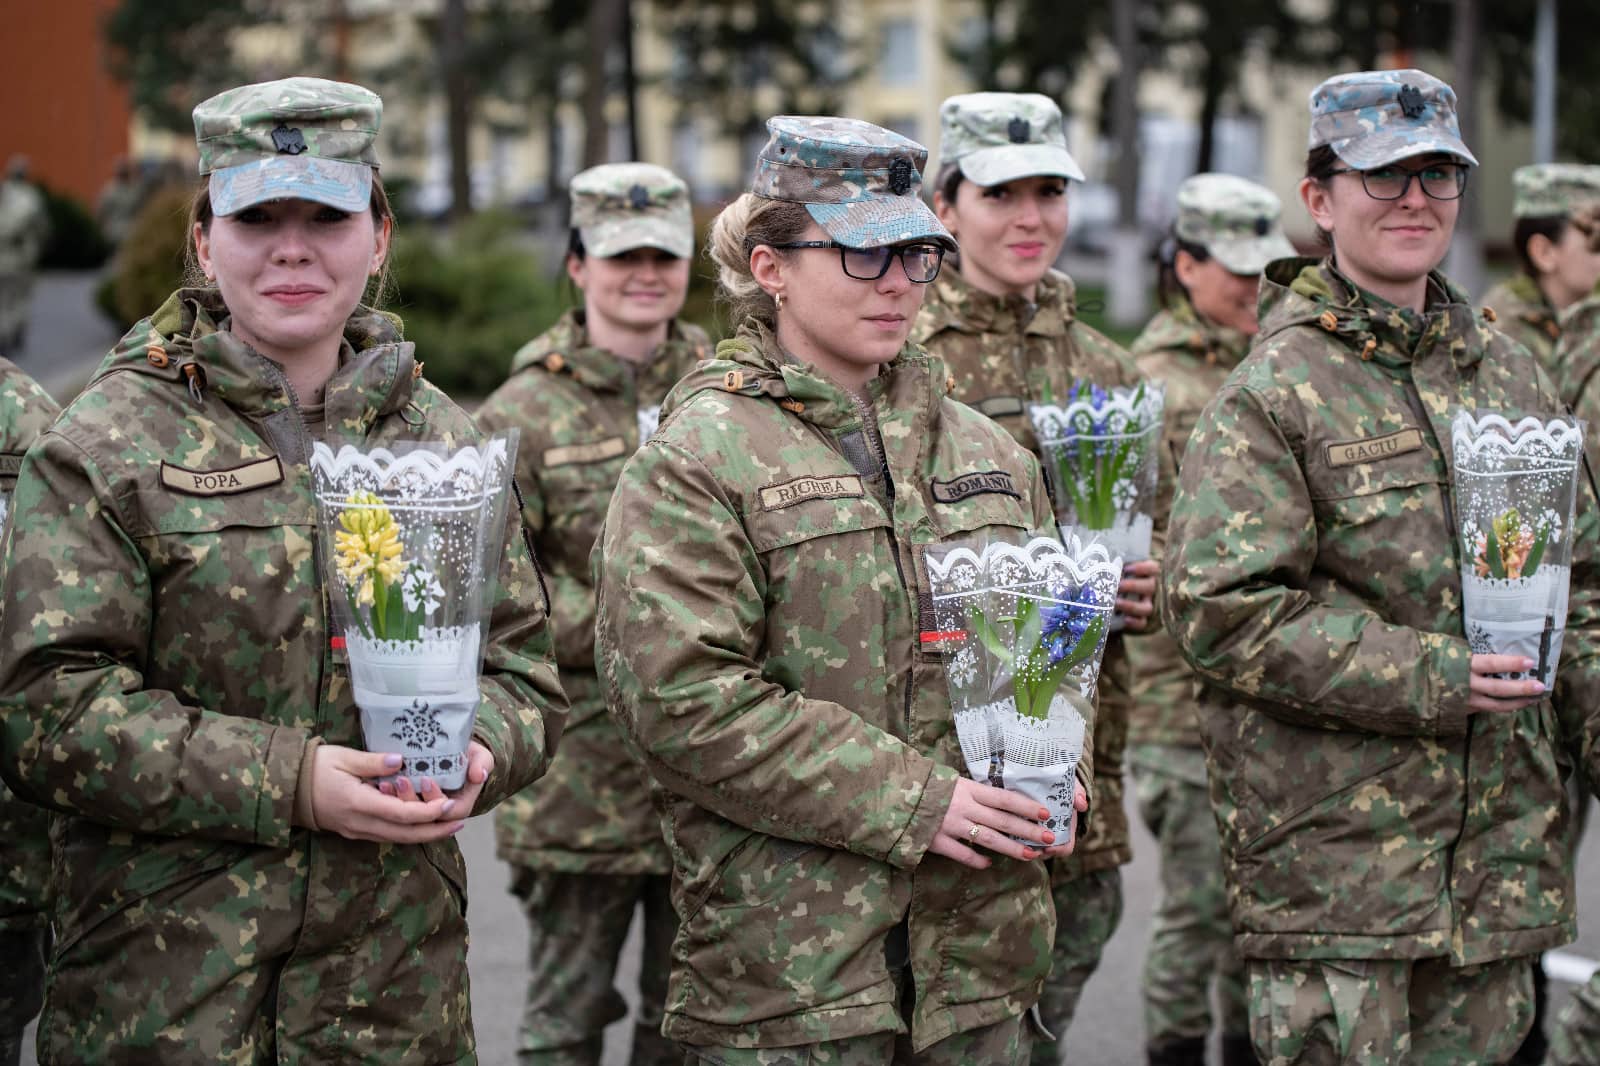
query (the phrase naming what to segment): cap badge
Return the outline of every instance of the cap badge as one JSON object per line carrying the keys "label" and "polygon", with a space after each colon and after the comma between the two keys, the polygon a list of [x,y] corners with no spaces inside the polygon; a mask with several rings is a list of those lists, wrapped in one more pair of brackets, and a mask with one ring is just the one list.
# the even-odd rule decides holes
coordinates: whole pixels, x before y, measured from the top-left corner
{"label": "cap badge", "polygon": [[299,155],[307,150],[307,145],[299,128],[290,128],[281,122],[272,132],[272,139],[276,151],[281,154]]}
{"label": "cap badge", "polygon": [[1406,84],[1400,88],[1398,95],[1398,104],[1404,116],[1410,119],[1420,118],[1426,111],[1426,104],[1422,94],[1414,85]]}
{"label": "cap badge", "polygon": [[891,163],[889,168],[888,183],[889,191],[895,195],[904,195],[910,191],[912,184],[913,167],[909,160],[903,157],[897,157]]}
{"label": "cap badge", "polygon": [[643,210],[649,206],[650,198],[649,194],[643,185],[636,183],[629,188],[628,196],[631,206],[637,210]]}
{"label": "cap badge", "polygon": [[1271,222],[1266,216],[1256,218],[1254,225],[1254,229],[1256,234],[1263,237],[1267,235],[1271,228]]}
{"label": "cap badge", "polygon": [[1011,118],[1007,128],[1007,135],[1010,142],[1014,144],[1027,144],[1031,138],[1031,126],[1029,121],[1019,116]]}

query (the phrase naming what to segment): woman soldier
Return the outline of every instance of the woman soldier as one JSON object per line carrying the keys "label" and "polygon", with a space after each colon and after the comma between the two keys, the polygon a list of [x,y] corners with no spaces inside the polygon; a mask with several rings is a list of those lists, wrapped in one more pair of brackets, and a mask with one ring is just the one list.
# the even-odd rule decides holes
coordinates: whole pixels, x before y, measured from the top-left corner
{"label": "woman soldier", "polygon": [[1600,200],[1600,166],[1551,163],[1520,167],[1513,174],[1515,224],[1511,239],[1521,270],[1486,293],[1482,302],[1495,312],[1495,326],[1530,350],[1547,370],[1553,370],[1553,352],[1561,336],[1563,311],[1590,295],[1600,277],[1600,254],[1590,249],[1586,233],[1572,223],[1574,211]]}
{"label": "woman soldier", "polygon": [[964,778],[941,661],[921,646],[936,633],[923,554],[930,544],[991,535],[1014,540],[1051,521],[1036,462],[990,422],[950,399],[944,365],[906,340],[923,293],[953,241],[916,194],[926,150],[897,134],[853,119],[774,117],[751,189],[717,216],[710,250],[739,331],[669,395],[660,430],[625,466],[602,533],[597,651],[611,711],[652,775],[674,865],[674,901],[682,924],[674,946],[664,1031],[703,1063],[1026,1063],[1032,1035],[1025,1020],[1047,970],[1052,917],[1040,856],[1069,849],[1037,822],[1046,812],[1032,800]]}
{"label": "woman soldier", "polygon": [[[1233,950],[1217,831],[1207,794],[1205,762],[1195,713],[1196,679],[1167,633],[1157,632],[1128,648],[1135,681],[1128,754],[1142,816],[1160,848],[1161,884],[1143,976],[1147,1054],[1151,1066],[1202,1064],[1212,1018],[1210,986],[1214,974],[1218,983],[1223,1066],[1251,1066],[1255,1061],[1249,1038],[1241,962]],[[1245,179],[1223,174],[1199,174],[1184,181],[1177,191],[1177,218],[1163,252],[1161,287],[1164,307],[1130,347],[1143,375],[1166,383],[1163,463],[1174,469],[1200,413],[1244,356],[1257,329],[1256,300],[1261,272],[1269,261],[1295,254],[1279,225],[1282,204],[1269,190]],[[1163,517],[1172,502],[1165,493],[1158,507]]]}
{"label": "woman soldier", "polygon": [[462,855],[451,838],[464,822],[538,776],[566,709],[553,665],[540,578],[513,520],[508,520],[466,784],[457,794],[373,787],[401,757],[362,751],[347,669],[332,650],[308,458],[312,440],[369,447],[408,441],[471,441],[478,435],[467,416],[425,380],[397,320],[358,303],[383,268],[393,225],[372,152],[382,103],[361,86],[296,78],[226,91],[194,109],[201,173],[211,176],[193,204],[192,255],[207,284],[179,290],[154,315],[135,326],[22,464],[3,582],[0,670],[8,780],[23,797],[61,812],[54,835],[55,944],[39,1038],[44,1063],[473,1062]]}
{"label": "woman soldier", "polygon": [[1575,537],[1572,608],[1552,700],[1539,681],[1499,676],[1536,665],[1521,656],[1472,653],[1463,635],[1461,571],[1451,478],[1450,423],[1457,411],[1558,412],[1562,404],[1544,370],[1466,305],[1464,294],[1434,270],[1447,251],[1473,157],[1459,138],[1454,92],[1421,70],[1341,74],[1312,91],[1310,151],[1300,196],[1331,248],[1324,260],[1277,260],[1262,281],[1262,333],[1202,416],[1185,455],[1162,581],[1171,632],[1206,684],[1199,713],[1238,949],[1247,967],[1252,1042],[1263,1062],[1505,1062],[1531,1022],[1530,957],[1573,937],[1573,889],[1563,777],[1573,765],[1563,738],[1587,735],[1591,769],[1600,758],[1593,741],[1600,684],[1595,645],[1594,499],[1584,490]]}
{"label": "woman soldier", "polygon": [[[1064,403],[1077,380],[1104,387],[1135,384],[1139,374],[1127,352],[1077,319],[1073,282],[1050,268],[1063,247],[1067,222],[1066,182],[1084,177],[1066,148],[1060,110],[1039,94],[978,93],[951,97],[942,104],[941,164],[933,203],[940,219],[961,244],[958,270],[944,272],[921,310],[912,337],[946,362],[954,382],[952,395],[1000,423],[1025,449],[1039,450],[1026,408],[1040,402]],[[1121,917],[1122,897],[1119,867],[1132,857],[1123,802],[1122,764],[1130,701],[1130,673],[1121,635],[1108,640],[1101,675],[1093,757],[1095,803],[1072,859],[1049,864],[1058,919],[1052,973],[1039,1006],[1047,1029],[1060,1041],[1070,1024],[1084,986]],[[1143,630],[1151,614],[1157,564],[1147,560],[1129,565],[1117,605],[1132,630]],[[1042,1040],[1035,1048],[1035,1062],[1055,1063],[1057,1048]]]}
{"label": "woman soldier", "polygon": [[666,390],[710,350],[704,331],[676,319],[686,296],[694,237],[688,187],[669,170],[646,164],[625,162],[587,169],[572,179],[573,226],[565,265],[583,295],[583,304],[515,354],[510,379],[486,400],[476,419],[485,430],[514,426],[521,431],[518,471],[525,528],[548,571],[557,664],[572,710],[550,773],[496,813],[498,852],[514,869],[513,891],[523,902],[530,925],[530,974],[520,1042],[521,1062],[532,1064],[599,1064],[605,1027],[628,1010],[613,986],[617,958],[638,903],[645,907],[644,953],[631,1061],[635,1066],[681,1062],[683,1055],[659,1034],[674,925],[670,896],[670,861],[640,768],[626,752],[606,712],[594,663],[595,604],[589,557],[623,463],[653,431]]}
{"label": "woman soldier", "polygon": [[[0,957],[8,961],[0,973],[0,1066],[18,1066],[24,1030],[42,1006],[49,939],[48,880],[50,866],[47,812],[20,800],[0,780]],[[0,530],[5,524],[9,501],[25,451],[60,413],[54,401],[12,362],[0,356]]]}

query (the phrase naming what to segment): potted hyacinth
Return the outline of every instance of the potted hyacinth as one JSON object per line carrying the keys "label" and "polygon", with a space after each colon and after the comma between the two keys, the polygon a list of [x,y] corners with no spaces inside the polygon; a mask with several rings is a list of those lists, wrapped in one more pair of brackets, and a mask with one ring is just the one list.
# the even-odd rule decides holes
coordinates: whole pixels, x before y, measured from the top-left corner
{"label": "potted hyacinth", "polygon": [[1464,628],[1474,653],[1514,654],[1530,658],[1538,665],[1530,675],[1550,686],[1558,662],[1567,613],[1578,467],[1582,459],[1583,423],[1568,416],[1526,417],[1514,422],[1500,414],[1460,412],[1452,422],[1453,488],[1459,514],[1462,555],[1467,561],[1462,574]]}
{"label": "potted hyacinth", "polygon": [[1110,552],[1132,562],[1150,558],[1165,389],[1162,383],[1142,381],[1134,387],[1105,388],[1083,380],[1075,382],[1064,404],[1057,405],[1047,392],[1043,403],[1029,405],[1029,413],[1040,447],[1058,521],[1063,530],[1078,530],[1087,538],[1105,542]]}
{"label": "potted hyacinth", "polygon": [[425,776],[449,791],[465,784],[466,756],[478,702],[482,654],[500,561],[516,436],[508,432],[476,445],[451,450],[441,444],[409,443],[363,451],[347,444],[336,453],[321,441],[314,444],[311,467],[319,509],[319,535],[336,630],[335,645],[345,650],[367,750],[403,755],[402,775],[419,788]]}
{"label": "potted hyacinth", "polygon": [[970,777],[1029,796],[1050,811],[1045,825],[1056,833],[1058,844],[1071,841],[1074,824],[1075,771],[1082,756],[1103,651],[1122,563],[1101,544],[1085,545],[1075,537],[1034,536],[1021,543],[996,540],[957,542],[931,548],[926,552],[930,586],[958,737]]}

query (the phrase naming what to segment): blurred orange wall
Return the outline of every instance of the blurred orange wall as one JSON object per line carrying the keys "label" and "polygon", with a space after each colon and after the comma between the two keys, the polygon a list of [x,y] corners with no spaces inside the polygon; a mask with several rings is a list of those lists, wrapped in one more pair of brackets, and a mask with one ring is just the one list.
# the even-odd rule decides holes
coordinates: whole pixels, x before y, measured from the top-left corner
{"label": "blurred orange wall", "polygon": [[92,208],[103,182],[111,175],[116,157],[128,151],[130,120],[127,91],[109,75],[106,46],[101,39],[100,23],[116,6],[116,0],[0,0],[0,163],[18,151],[30,157],[34,179],[79,198]]}

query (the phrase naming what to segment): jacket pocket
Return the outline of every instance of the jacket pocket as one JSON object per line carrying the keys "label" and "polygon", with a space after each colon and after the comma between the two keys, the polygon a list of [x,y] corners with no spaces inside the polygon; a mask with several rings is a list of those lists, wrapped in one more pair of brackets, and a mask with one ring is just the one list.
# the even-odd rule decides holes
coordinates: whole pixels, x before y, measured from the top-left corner
{"label": "jacket pocket", "polygon": [[443,840],[423,843],[421,849],[428,863],[442,879],[453,898],[463,920],[467,911],[467,876],[464,859],[460,849],[455,843],[454,837]]}

